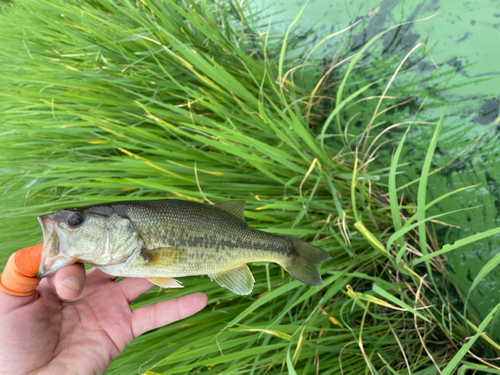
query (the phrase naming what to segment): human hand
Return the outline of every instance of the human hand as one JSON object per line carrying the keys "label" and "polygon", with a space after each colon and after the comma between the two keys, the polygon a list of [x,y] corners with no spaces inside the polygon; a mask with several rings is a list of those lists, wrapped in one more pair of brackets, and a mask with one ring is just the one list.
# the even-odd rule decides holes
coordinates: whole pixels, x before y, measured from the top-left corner
{"label": "human hand", "polygon": [[18,374],[100,374],[104,372],[115,357],[119,355],[134,338],[145,332],[165,325],[192,315],[206,306],[207,298],[204,293],[196,293],[166,301],[160,302],[132,311],[128,304],[154,286],[147,279],[127,278],[115,283],[114,278],[94,268],[86,272],[82,264],[75,264],[61,269],[49,278],[43,279],[33,295],[26,297],[11,296],[0,290],[0,373]]}

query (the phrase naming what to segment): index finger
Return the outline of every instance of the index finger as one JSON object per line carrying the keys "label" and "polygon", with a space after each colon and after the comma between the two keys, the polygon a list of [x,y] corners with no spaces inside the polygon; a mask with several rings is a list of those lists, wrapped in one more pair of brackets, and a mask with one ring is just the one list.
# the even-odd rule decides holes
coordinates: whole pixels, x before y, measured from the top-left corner
{"label": "index finger", "polygon": [[[77,298],[82,292],[85,282],[85,269],[83,264],[74,264],[63,268],[58,271],[53,275],[42,280],[37,288],[42,288],[47,289],[56,294],[63,300],[71,300]],[[1,290],[0,291],[0,306],[8,310],[26,305],[36,300],[39,296],[39,294],[35,292],[34,294],[27,296],[17,296],[8,294]]]}
{"label": "index finger", "polygon": [[187,317],[203,309],[207,304],[208,297],[203,293],[195,293],[187,295],[169,300],[155,303],[132,311],[131,330],[135,338],[150,330],[161,327],[168,324]]}

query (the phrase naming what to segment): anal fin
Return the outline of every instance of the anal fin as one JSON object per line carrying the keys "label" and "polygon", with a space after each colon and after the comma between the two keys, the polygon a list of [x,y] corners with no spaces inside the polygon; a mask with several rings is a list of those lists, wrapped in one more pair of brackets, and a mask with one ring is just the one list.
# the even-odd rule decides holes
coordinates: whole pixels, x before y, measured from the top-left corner
{"label": "anal fin", "polygon": [[237,268],[232,270],[208,275],[212,280],[217,282],[221,286],[225,287],[231,291],[236,294],[243,295],[247,295],[251,293],[253,289],[253,286],[255,281],[251,272],[246,264],[244,264]]}
{"label": "anal fin", "polygon": [[183,288],[183,287],[179,281],[173,278],[165,277],[150,277],[146,279],[148,280],[152,283],[163,288]]}

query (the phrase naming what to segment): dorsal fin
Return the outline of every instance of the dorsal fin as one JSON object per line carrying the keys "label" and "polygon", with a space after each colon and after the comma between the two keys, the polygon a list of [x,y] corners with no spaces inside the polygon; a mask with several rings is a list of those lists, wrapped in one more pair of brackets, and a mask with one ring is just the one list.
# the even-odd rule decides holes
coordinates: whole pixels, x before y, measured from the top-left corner
{"label": "dorsal fin", "polygon": [[215,204],[215,208],[216,207],[234,216],[243,221],[245,221],[244,212],[244,210],[245,200],[234,200],[232,201],[228,201]]}

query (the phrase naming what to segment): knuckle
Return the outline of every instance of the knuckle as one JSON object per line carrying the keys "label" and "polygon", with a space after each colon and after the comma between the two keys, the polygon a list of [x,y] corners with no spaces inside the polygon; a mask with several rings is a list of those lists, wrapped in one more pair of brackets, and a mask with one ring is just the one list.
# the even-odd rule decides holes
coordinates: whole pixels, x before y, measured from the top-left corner
{"label": "knuckle", "polygon": [[159,326],[158,311],[157,306],[158,305],[154,304],[150,306],[149,311],[149,320],[151,325],[151,329],[158,328]]}

